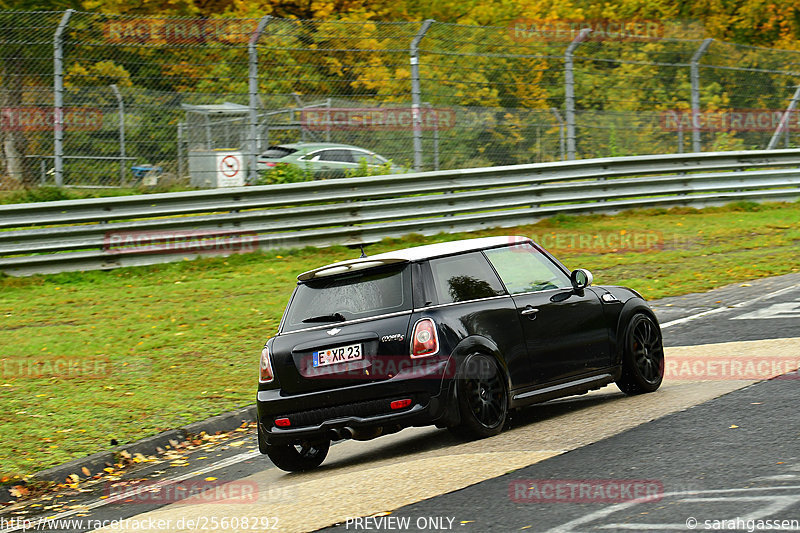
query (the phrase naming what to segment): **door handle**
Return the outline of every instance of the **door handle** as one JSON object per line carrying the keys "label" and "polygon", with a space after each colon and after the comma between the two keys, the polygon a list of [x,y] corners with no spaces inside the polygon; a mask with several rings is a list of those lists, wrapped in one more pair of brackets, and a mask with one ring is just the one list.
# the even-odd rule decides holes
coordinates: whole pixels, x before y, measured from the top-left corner
{"label": "door handle", "polygon": [[520,314],[529,318],[530,319],[535,319],[536,315],[539,311],[539,309],[531,307],[532,306],[528,306],[520,312]]}

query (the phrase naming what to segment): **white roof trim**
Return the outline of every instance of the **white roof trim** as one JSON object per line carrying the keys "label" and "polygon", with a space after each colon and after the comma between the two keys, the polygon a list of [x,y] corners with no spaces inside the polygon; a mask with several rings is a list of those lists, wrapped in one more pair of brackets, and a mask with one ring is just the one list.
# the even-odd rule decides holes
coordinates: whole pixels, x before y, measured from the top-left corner
{"label": "white roof trim", "polygon": [[531,242],[530,238],[519,236],[502,236],[460,240],[433,244],[403,249],[366,257],[339,262],[320,267],[303,273],[298,276],[298,281],[305,281],[316,278],[396,263],[415,261],[453,254],[479,250],[487,248]]}

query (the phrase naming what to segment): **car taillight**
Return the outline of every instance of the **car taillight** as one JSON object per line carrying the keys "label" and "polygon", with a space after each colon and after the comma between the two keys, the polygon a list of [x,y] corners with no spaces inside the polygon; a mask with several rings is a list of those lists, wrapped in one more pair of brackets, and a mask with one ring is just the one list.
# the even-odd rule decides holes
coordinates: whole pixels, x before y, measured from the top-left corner
{"label": "car taillight", "polygon": [[411,355],[412,358],[425,357],[433,355],[439,351],[438,340],[435,324],[431,318],[425,318],[418,321],[415,326],[412,338]]}
{"label": "car taillight", "polygon": [[259,381],[263,383],[268,383],[273,381],[274,377],[271,365],[268,348],[265,346],[261,353],[260,364],[260,370]]}
{"label": "car taillight", "polygon": [[403,409],[411,405],[412,401],[411,399],[403,399],[401,400],[395,400],[390,403],[390,409],[395,410]]}

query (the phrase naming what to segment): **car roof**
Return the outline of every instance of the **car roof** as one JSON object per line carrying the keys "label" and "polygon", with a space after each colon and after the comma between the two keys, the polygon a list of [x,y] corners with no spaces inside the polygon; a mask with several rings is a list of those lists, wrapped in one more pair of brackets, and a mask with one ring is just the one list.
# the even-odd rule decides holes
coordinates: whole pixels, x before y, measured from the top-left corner
{"label": "car roof", "polygon": [[432,258],[502,246],[532,242],[530,238],[519,236],[498,236],[445,242],[408,248],[360,258],[338,262],[320,267],[303,273],[298,276],[298,281],[303,281],[386,265],[398,263],[419,261]]}
{"label": "car roof", "polygon": [[370,152],[372,151],[365,148],[352,145],[337,143],[309,143],[301,142],[299,143],[290,143],[275,145],[277,147],[293,148],[299,150],[313,150],[329,148],[337,149],[338,148],[355,149]]}

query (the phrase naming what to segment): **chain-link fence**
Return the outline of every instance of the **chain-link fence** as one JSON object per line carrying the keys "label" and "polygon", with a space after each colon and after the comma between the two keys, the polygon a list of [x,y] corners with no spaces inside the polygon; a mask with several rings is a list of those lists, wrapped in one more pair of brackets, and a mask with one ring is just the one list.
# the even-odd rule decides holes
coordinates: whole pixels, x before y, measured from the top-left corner
{"label": "chain-link fence", "polygon": [[[48,184],[75,186],[128,186],[155,182],[218,186],[254,182],[271,164],[264,155],[270,146],[297,143],[318,143],[316,152],[307,148],[297,160],[315,166],[334,152],[340,163],[364,154],[377,154],[406,169],[429,170],[504,165],[591,157],[793,146],[800,122],[792,110],[799,97],[800,53],[713,41],[684,26],[650,22],[608,25],[581,32],[579,28],[518,21],[503,27],[477,27],[432,22],[349,22],[324,20],[152,18],[73,12],[5,12],[0,12],[0,186]],[[322,143],[351,144],[365,151],[349,151]]]}

